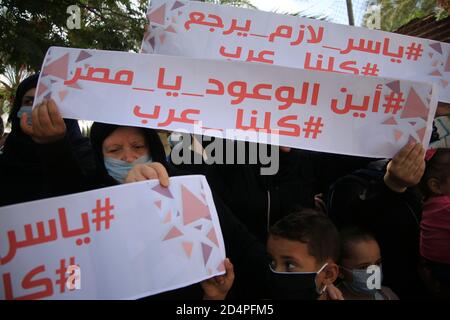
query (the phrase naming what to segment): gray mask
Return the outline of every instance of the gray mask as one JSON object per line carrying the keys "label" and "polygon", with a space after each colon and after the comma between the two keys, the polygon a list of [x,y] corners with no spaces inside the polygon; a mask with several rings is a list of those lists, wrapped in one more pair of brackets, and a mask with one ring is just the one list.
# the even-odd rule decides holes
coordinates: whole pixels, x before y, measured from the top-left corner
{"label": "gray mask", "polygon": [[[345,284],[347,286],[352,290],[356,292],[366,294],[370,294],[374,295],[380,288],[369,288],[368,282],[369,278],[373,276],[373,273],[368,272],[367,268],[363,269],[351,269],[343,267],[342,268],[352,273],[352,282],[350,283],[346,281]],[[381,265],[379,266],[380,270],[380,285],[382,281],[382,274]]]}

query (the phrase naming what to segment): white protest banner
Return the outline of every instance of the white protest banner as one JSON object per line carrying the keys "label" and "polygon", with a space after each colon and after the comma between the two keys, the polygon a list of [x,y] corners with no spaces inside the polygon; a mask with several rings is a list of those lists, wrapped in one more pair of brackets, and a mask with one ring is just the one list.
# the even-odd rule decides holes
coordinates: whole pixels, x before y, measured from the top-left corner
{"label": "white protest banner", "polygon": [[[437,104],[436,92],[432,84],[373,77],[354,76],[258,64],[185,58],[181,57],[53,47],[48,51],[38,84],[35,105],[45,98],[53,98],[59,107],[63,117],[202,134],[224,138],[266,143],[319,151],[377,157],[391,157],[412,138],[427,146],[432,129],[431,125]],[[233,131],[234,137],[224,136],[224,131]]]}
{"label": "white protest banner", "polygon": [[0,208],[0,299],[133,299],[143,297],[193,284],[224,272],[225,250],[216,210],[208,184],[203,176],[172,177],[168,188],[161,187],[158,180],[154,180],[100,189],[82,193],[7,206]]}
{"label": "white protest banner", "polygon": [[450,44],[441,42],[386,32],[331,23],[323,21],[286,15],[196,1],[164,0],[150,0],[148,12],[149,26],[142,43],[142,52],[210,59],[249,61],[313,70],[329,71],[350,74],[389,77],[424,82],[434,82],[440,87],[439,101],[450,102]]}

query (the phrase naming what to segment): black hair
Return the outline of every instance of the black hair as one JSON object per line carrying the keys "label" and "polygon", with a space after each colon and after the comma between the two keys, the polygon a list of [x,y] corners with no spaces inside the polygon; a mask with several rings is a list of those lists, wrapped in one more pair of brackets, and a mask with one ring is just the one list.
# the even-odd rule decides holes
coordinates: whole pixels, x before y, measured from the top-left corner
{"label": "black hair", "polygon": [[272,236],[279,237],[293,241],[298,241],[307,245],[309,254],[315,258],[320,263],[324,263],[327,259],[331,259],[337,263],[339,256],[339,234],[336,228],[330,219],[322,213],[314,209],[304,208],[295,211],[281,219],[270,228],[269,233]]}
{"label": "black hair", "polygon": [[366,241],[372,241],[370,240],[376,241],[375,236],[368,231],[360,227],[356,226],[348,226],[340,229],[340,238],[341,242],[340,247],[341,259],[350,258],[352,254],[352,245],[359,242]]}
{"label": "black hair", "polygon": [[432,178],[436,179],[440,182],[446,181],[450,175],[450,148],[438,148],[435,153],[426,163],[426,167],[420,183],[420,189],[425,197],[426,198],[433,196],[433,192],[429,188],[427,183]]}

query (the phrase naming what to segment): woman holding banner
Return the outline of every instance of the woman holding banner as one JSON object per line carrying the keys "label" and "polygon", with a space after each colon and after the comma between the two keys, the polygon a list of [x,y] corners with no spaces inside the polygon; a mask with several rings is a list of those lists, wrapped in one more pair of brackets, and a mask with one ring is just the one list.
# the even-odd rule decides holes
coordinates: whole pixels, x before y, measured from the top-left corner
{"label": "woman holding banner", "polygon": [[[9,117],[12,129],[4,145],[3,153],[0,157],[0,180],[3,186],[0,201],[0,206],[34,200],[81,191],[87,177],[87,173],[95,167],[93,154],[88,140],[82,136],[76,120],[63,120],[59,115],[58,110],[55,105],[47,104],[37,112],[31,112],[39,75],[38,73],[27,78],[20,83],[17,89]],[[40,131],[36,128],[36,132],[30,130],[32,123],[39,124]]]}

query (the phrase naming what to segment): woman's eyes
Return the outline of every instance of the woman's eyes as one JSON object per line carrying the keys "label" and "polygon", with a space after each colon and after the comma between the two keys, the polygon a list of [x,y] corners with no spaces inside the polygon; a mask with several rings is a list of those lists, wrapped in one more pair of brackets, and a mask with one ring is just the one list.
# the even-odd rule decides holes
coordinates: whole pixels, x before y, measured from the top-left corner
{"label": "woman's eyes", "polygon": [[28,106],[32,106],[34,101],[31,99],[26,99],[23,101],[23,105]]}
{"label": "woman's eyes", "polygon": [[[122,150],[122,148],[116,148],[112,149],[106,151],[109,153],[116,153]],[[139,150],[145,148],[145,145],[136,145],[131,147],[134,148],[132,149]]]}

